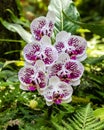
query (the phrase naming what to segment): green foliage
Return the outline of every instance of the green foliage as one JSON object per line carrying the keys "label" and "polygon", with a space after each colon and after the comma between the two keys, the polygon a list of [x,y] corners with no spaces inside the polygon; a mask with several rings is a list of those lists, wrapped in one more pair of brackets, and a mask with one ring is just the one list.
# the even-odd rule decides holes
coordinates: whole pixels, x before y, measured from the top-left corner
{"label": "green foliage", "polygon": [[1,18],[0,17],[0,22],[9,30],[15,32],[16,32],[21,36],[23,40],[27,42],[27,43],[30,42],[31,38],[31,34],[24,29],[21,25],[17,24],[10,23],[6,21]]}
{"label": "green foliage", "polygon": [[76,113],[73,113],[75,114],[67,119],[69,121],[62,120],[63,127],[62,125],[58,125],[57,123],[53,122],[54,127],[55,125],[56,130],[60,130],[58,129],[63,130],[103,130],[104,128],[104,121],[97,120],[99,119],[95,117],[93,111],[93,109],[92,109],[90,104],[89,103],[86,107],[82,107],[76,110]]}
{"label": "green foliage", "polygon": [[[85,71],[83,77],[82,77],[80,86],[74,87],[74,92],[71,104],[54,105],[51,107],[47,107],[42,97],[36,93],[22,91],[19,87],[18,74],[19,67],[22,66],[21,61],[8,61],[4,62],[0,61],[0,130],[6,130],[11,124],[15,126],[15,120],[20,130],[104,130],[104,109],[100,106],[103,106],[104,96],[104,54],[95,57],[89,53],[92,51],[89,47],[90,51],[88,53],[88,57],[83,63],[85,67]],[[99,35],[104,38],[104,24],[87,23],[79,22],[79,14],[73,2],[69,0],[61,1],[63,0],[51,0],[50,4],[48,9],[54,11],[56,15],[56,22],[55,26],[56,32],[58,31],[65,30],[74,34],[79,27],[88,29],[92,32]],[[28,21],[22,18],[18,19],[11,10],[7,9],[6,12],[9,12],[11,20],[13,21],[13,23],[9,23],[1,18],[0,17],[0,22],[9,30],[18,33],[27,43],[31,37],[30,33],[24,30],[23,26],[27,28],[29,27]],[[96,44],[96,48],[92,49],[95,51],[98,50],[99,45],[102,49],[103,53],[103,45],[104,41],[100,37],[99,41],[100,44]],[[32,108],[29,104],[31,100],[35,100],[38,104],[37,108]],[[36,5],[35,7],[39,9],[45,5],[42,1],[38,1],[38,7]],[[29,1],[34,8],[34,4],[37,5],[35,1],[29,0]],[[23,41],[18,39],[11,42],[21,42]],[[40,10],[40,14],[38,10],[37,11],[38,15],[45,13]],[[91,101],[92,105],[92,108],[89,103],[86,107],[85,105]],[[10,40],[2,39],[9,43]],[[5,54],[12,53],[12,51]],[[86,36],[85,32],[84,34],[85,38]],[[91,41],[88,42],[91,44]],[[79,110],[79,106],[81,106],[80,108]],[[91,109],[94,108],[95,110]]]}
{"label": "green foliage", "polygon": [[100,108],[98,108],[94,111],[94,115],[98,118],[100,118],[100,120],[104,120],[104,107]]}
{"label": "green foliage", "polygon": [[104,55],[103,55],[99,57],[97,57],[93,58],[95,57],[91,58],[90,57],[88,58],[87,59],[84,63],[90,64],[91,65],[95,65],[101,63],[103,60],[104,62]]}
{"label": "green foliage", "polygon": [[48,8],[49,11],[54,11],[54,12],[56,16],[56,22],[55,26],[57,31],[61,31],[64,30],[72,33],[76,33],[75,32],[79,27],[80,26],[76,24],[71,21],[70,21],[64,16],[62,11],[63,11],[69,16],[67,17],[71,17],[73,19],[78,21],[79,19],[79,14],[74,4],[71,0],[64,0],[66,1],[59,0],[55,1],[57,0],[51,0],[50,3],[49,7]]}
{"label": "green foliage", "polygon": [[101,36],[102,37],[104,37],[104,24],[98,23],[93,23],[95,22],[91,23],[86,23],[80,22],[77,20],[73,19],[73,17],[66,15],[68,14],[63,11],[65,10],[62,11],[64,15],[67,19],[68,21],[69,19],[69,24],[71,22],[75,24],[75,25],[79,25],[81,27],[85,29],[88,29],[92,32]]}

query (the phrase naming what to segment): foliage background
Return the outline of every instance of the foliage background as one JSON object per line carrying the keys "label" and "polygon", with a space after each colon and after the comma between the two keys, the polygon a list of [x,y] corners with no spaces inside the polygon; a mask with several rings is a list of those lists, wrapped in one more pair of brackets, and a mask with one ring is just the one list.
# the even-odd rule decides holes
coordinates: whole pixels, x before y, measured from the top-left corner
{"label": "foliage background", "polygon": [[[37,93],[25,92],[19,89],[19,83],[17,75],[19,70],[24,64],[24,60],[22,56],[22,50],[26,43],[18,36],[15,37],[14,40],[10,37],[0,37],[0,52],[3,50],[2,46],[4,42],[11,48],[9,51],[5,49],[2,53],[2,57],[0,57],[0,129],[7,130],[19,130],[17,129],[24,130],[54,130],[52,129],[61,130],[92,130],[90,129],[97,130],[103,130],[104,128],[103,122],[104,120],[104,61],[104,10],[103,12],[104,6],[104,0],[95,0],[94,2],[90,0],[74,0],[76,6],[79,12],[81,17],[80,21],[86,23],[95,23],[100,24],[100,28],[96,26],[95,30],[91,29],[92,26],[90,27],[91,31],[88,30],[90,26],[82,26],[77,30],[76,34],[85,37],[88,43],[87,53],[88,57],[83,63],[85,67],[85,71],[83,77],[82,77],[80,86],[75,87],[73,98],[71,104],[63,104],[59,106],[55,105],[51,107],[47,107],[44,100]],[[42,15],[46,15],[47,11],[47,8],[49,4],[49,0],[22,0],[16,4],[19,8],[20,13],[18,17],[23,23],[26,23],[22,25],[29,31],[29,25],[32,20],[37,17]],[[17,22],[17,19],[12,15],[9,19],[13,20]],[[15,49],[11,47],[15,44],[15,45],[19,44],[19,48],[15,46]],[[11,14],[10,11],[7,11],[9,16]],[[96,32],[100,32],[101,35],[96,34]],[[14,56],[20,54],[16,58]]]}

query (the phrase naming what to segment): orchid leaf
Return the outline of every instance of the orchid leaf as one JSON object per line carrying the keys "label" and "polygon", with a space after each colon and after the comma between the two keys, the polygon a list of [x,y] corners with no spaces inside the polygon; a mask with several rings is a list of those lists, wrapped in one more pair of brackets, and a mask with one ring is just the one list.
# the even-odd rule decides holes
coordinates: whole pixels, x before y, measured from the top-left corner
{"label": "orchid leaf", "polygon": [[5,27],[9,30],[15,32],[16,32],[20,35],[22,39],[28,43],[32,41],[31,40],[32,35],[24,29],[21,25],[17,24],[10,23],[6,21],[1,18],[0,17],[0,21],[4,26]]}
{"label": "orchid leaf", "polygon": [[69,17],[70,17],[75,20],[79,20],[79,14],[73,2],[71,1],[73,0],[64,0],[66,1],[62,0],[56,0],[58,1],[54,0],[51,0],[48,8],[49,11],[53,11],[55,13],[56,17],[55,29],[58,31],[62,31],[63,30],[68,32],[75,33],[75,32],[79,27],[80,26],[76,24],[71,21],[67,20],[69,19],[65,17],[63,13],[63,10],[68,16]]}

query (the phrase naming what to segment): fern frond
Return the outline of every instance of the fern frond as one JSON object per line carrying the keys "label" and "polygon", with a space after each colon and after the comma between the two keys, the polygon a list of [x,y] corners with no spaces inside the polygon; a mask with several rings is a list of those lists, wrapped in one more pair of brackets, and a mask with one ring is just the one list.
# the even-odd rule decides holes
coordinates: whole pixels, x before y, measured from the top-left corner
{"label": "fern frond", "polygon": [[66,129],[64,130],[73,130],[72,126],[67,123],[63,120],[62,121],[63,126],[64,125]]}
{"label": "fern frond", "polygon": [[95,118],[93,113],[93,109],[92,109],[90,104],[87,105],[87,106],[76,111],[76,112],[72,118],[68,118],[69,122],[70,122],[69,125],[71,124],[71,125],[73,128],[73,130],[103,130],[104,128],[104,121],[101,121]]}

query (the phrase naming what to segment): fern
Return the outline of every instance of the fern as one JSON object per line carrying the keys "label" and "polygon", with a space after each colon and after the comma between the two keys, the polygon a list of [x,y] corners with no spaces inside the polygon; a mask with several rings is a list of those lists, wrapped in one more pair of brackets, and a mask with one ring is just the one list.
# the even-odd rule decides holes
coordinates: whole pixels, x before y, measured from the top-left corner
{"label": "fern", "polygon": [[70,122],[73,129],[76,130],[102,130],[104,127],[104,122],[102,121],[98,121],[100,120],[96,119],[93,113],[93,109],[92,109],[90,104],[87,105],[87,106],[78,110],[77,111],[72,118],[73,119],[69,118],[68,117],[69,122]]}
{"label": "fern", "polygon": [[56,130],[60,130],[58,129],[63,130],[103,130],[104,128],[104,121],[97,120],[99,119],[97,117],[96,119],[93,113],[93,109],[92,109],[90,104],[89,104],[85,107],[83,107],[77,110],[76,113],[71,117],[73,118],[68,118],[68,122],[65,121],[67,120],[62,120],[62,124],[60,125],[54,122],[53,123],[53,124],[56,129]]}

